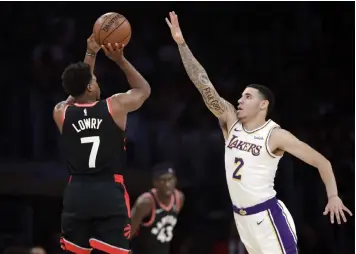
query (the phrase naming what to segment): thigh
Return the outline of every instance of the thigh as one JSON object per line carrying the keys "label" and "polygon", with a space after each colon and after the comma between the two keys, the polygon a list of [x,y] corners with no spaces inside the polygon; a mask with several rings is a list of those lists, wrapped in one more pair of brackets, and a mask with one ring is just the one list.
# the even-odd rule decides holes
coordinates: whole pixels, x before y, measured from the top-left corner
{"label": "thigh", "polygon": [[255,223],[253,223],[255,235],[260,247],[261,253],[266,254],[294,254],[298,253],[297,248],[297,239],[295,235],[295,228],[293,220],[289,212],[283,203],[278,203],[274,207],[268,210],[261,213],[258,219]]}
{"label": "thigh", "polygon": [[241,240],[249,254],[259,254],[259,247],[255,240],[251,226],[249,222],[251,218],[250,216],[242,216],[235,213],[234,212],[234,217],[239,236]]}
{"label": "thigh", "polygon": [[91,249],[89,243],[89,239],[91,235],[91,222],[88,220],[84,220],[73,217],[65,213],[62,213],[61,220],[62,235],[60,241],[61,247],[63,250],[68,251],[75,253],[81,254],[90,253]]}
{"label": "thigh", "polygon": [[131,230],[130,220],[126,214],[125,214],[101,218],[96,218],[93,222],[94,229],[94,233],[92,237],[89,242],[91,247],[95,249],[103,251],[107,253],[128,254],[129,252],[129,242]]}

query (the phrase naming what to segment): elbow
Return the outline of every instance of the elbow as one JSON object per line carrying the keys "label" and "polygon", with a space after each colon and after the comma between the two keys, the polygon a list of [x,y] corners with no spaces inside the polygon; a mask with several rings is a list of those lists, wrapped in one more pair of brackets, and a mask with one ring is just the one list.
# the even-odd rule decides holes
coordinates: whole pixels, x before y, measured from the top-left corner
{"label": "elbow", "polygon": [[147,82],[145,87],[147,88],[145,89],[144,90],[144,94],[143,97],[144,95],[144,100],[146,100],[150,97],[151,93],[151,88],[148,82]]}
{"label": "elbow", "polygon": [[328,169],[332,170],[332,167],[331,162],[327,159],[326,158],[322,158],[317,164],[316,167],[320,170],[318,171],[330,170]]}

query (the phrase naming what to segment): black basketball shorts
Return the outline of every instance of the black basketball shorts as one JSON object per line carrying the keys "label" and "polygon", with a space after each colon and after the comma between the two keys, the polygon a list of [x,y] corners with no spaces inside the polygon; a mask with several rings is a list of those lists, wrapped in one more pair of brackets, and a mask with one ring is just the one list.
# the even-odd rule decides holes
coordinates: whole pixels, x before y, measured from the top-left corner
{"label": "black basketball shorts", "polygon": [[121,175],[110,176],[75,176],[71,177],[63,198],[63,209],[61,217],[62,237],[60,241],[62,249],[69,252],[81,254],[90,253],[93,248],[107,253],[120,254],[129,254],[129,242],[131,230],[130,216],[130,200]]}

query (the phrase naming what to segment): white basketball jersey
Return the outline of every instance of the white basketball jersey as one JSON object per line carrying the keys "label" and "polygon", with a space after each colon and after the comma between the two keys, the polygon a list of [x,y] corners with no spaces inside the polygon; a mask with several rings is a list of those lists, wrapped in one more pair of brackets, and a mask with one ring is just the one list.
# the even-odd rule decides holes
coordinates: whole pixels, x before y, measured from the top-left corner
{"label": "white basketball jersey", "polygon": [[230,129],[225,144],[225,163],[227,182],[232,203],[239,208],[244,208],[253,206],[263,202],[275,196],[276,192],[274,189],[274,179],[278,164],[281,156],[273,155],[268,146],[268,140],[273,129],[280,126],[271,120],[268,120],[263,126],[251,131],[246,131],[240,122],[236,122]]}

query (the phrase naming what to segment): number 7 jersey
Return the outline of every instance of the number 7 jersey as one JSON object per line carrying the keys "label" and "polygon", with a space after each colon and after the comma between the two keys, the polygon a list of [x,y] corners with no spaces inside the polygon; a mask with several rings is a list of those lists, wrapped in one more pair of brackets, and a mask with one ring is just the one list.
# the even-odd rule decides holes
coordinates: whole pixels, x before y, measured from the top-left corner
{"label": "number 7 jersey", "polygon": [[118,174],[122,175],[126,165],[125,132],[118,127],[112,117],[111,106],[111,101],[108,99],[89,104],[76,104],[67,106],[64,112],[62,121],[63,125],[61,139],[61,148],[63,156],[69,169],[69,173],[72,175],[96,174],[100,173],[109,174]]}
{"label": "number 7 jersey", "polygon": [[225,144],[225,164],[227,183],[232,203],[237,207],[245,208],[253,206],[268,200],[276,195],[274,188],[274,180],[279,161],[281,157],[273,154],[268,147],[268,143],[272,130],[280,126],[271,120],[269,120],[263,126],[251,131],[246,131],[240,122],[236,122],[230,129]]}

